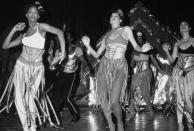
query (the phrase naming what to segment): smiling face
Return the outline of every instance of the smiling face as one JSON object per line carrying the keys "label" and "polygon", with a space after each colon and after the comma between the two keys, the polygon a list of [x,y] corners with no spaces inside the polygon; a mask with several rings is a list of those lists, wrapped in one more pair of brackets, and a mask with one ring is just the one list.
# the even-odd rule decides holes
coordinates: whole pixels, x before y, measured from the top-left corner
{"label": "smiling face", "polygon": [[29,8],[26,14],[26,16],[28,20],[28,21],[32,22],[36,22],[39,18],[40,17],[39,14],[37,7],[33,6]]}
{"label": "smiling face", "polygon": [[110,23],[113,29],[114,28],[119,27],[121,22],[122,22],[122,21],[118,13],[112,13],[111,17],[110,18]]}
{"label": "smiling face", "polygon": [[190,27],[188,23],[186,21],[182,21],[180,24],[180,33],[183,34],[185,32],[189,32],[190,31]]}

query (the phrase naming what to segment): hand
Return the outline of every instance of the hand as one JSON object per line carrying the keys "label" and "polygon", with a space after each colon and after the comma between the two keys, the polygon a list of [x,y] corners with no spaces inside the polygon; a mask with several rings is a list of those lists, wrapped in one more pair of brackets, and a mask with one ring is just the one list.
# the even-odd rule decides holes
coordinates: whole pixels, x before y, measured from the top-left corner
{"label": "hand", "polygon": [[20,31],[24,30],[24,29],[26,26],[27,25],[23,22],[19,22],[21,23],[16,24],[13,29],[16,31]]}
{"label": "hand", "polygon": [[166,43],[165,42],[162,46],[162,47],[165,52],[169,51],[170,48],[168,44]]}
{"label": "hand", "polygon": [[86,47],[90,45],[90,38],[89,37],[85,35],[85,37],[84,35],[81,39],[83,43]]}
{"label": "hand", "polygon": [[151,43],[145,43],[142,47],[142,52],[146,52],[152,49],[153,47],[149,44]]}

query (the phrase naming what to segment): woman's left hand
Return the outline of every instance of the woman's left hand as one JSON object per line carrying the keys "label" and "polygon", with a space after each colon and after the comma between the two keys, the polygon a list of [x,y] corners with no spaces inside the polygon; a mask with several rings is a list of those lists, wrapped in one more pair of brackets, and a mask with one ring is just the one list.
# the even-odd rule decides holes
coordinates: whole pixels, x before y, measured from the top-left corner
{"label": "woman's left hand", "polygon": [[142,52],[146,52],[152,49],[153,47],[149,44],[151,43],[145,43],[142,47]]}

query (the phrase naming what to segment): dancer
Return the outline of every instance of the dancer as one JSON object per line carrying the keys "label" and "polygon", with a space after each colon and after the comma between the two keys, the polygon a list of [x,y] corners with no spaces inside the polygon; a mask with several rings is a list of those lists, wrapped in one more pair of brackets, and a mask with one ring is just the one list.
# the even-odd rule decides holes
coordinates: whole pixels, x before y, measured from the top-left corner
{"label": "dancer", "polygon": [[11,48],[23,44],[23,48],[20,56],[17,60],[13,71],[9,79],[3,95],[0,100],[1,105],[4,98],[6,101],[6,105],[3,109],[9,110],[10,106],[15,102],[16,109],[23,127],[23,131],[37,131],[37,119],[40,125],[48,119],[51,125],[52,123],[50,118],[51,112],[55,114],[55,118],[58,122],[58,120],[54,111],[50,100],[44,89],[45,84],[44,69],[43,61],[42,57],[44,52],[45,41],[45,37],[46,31],[57,35],[60,41],[61,50],[61,54],[59,58],[61,62],[65,57],[65,43],[62,31],[56,28],[45,23],[39,23],[38,20],[40,17],[39,7],[35,4],[29,4],[26,9],[26,17],[28,22],[27,25],[27,31],[15,39],[12,40],[13,35],[17,32],[23,31],[26,26],[25,22],[21,22],[15,25],[6,38],[4,42],[2,47],[5,49]]}
{"label": "dancer", "polygon": [[122,21],[124,16],[122,10],[118,9],[111,11],[110,21],[111,29],[109,32],[107,32],[103,39],[99,48],[96,52],[90,45],[90,40],[88,36],[83,36],[82,39],[83,42],[86,47],[95,58],[98,58],[105,50],[105,53],[100,62],[97,74],[97,83],[98,93],[102,109],[107,120],[111,131],[115,131],[115,125],[112,120],[112,113],[114,114],[117,120],[117,123],[118,131],[124,131],[124,128],[122,118],[122,113],[121,106],[119,102],[119,101],[121,97],[121,101],[123,101],[127,84],[128,70],[127,60],[125,58],[125,52],[127,48],[128,42],[129,40],[131,45],[132,45],[134,49],[140,52],[145,52],[151,49],[151,47],[148,43],[146,44],[141,48],[136,42],[133,36],[132,30],[127,26],[121,26]]}
{"label": "dancer", "polygon": [[54,84],[53,91],[53,95],[52,100],[55,105],[56,110],[59,117],[60,117],[60,113],[62,113],[63,105],[66,105],[72,116],[72,122],[76,122],[80,119],[80,115],[78,107],[76,104],[76,102],[74,100],[77,89],[78,88],[80,79],[79,80],[80,68],[80,64],[84,65],[82,66],[87,66],[88,64],[83,54],[83,52],[80,43],[73,43],[72,36],[70,32],[68,30],[64,35],[67,39],[68,52],[68,56],[60,66],[61,67],[63,68],[60,73],[59,76],[58,75]]}
{"label": "dancer", "polygon": [[[176,62],[176,66],[174,68],[172,76],[173,81],[172,83],[174,88],[176,88],[177,102],[177,116],[178,120],[179,128],[181,131],[184,127],[183,122],[183,116],[186,116],[187,120],[187,125],[191,131],[192,130],[193,130],[192,122],[193,122],[192,116],[193,110],[193,105],[194,85],[194,38],[191,37],[189,31],[190,33],[191,28],[188,23],[189,22],[183,21],[180,24],[180,32],[182,36],[182,38],[180,41],[176,42],[173,48],[172,56],[169,52],[169,48],[168,44],[164,44],[163,48],[168,57],[169,61],[171,64],[175,62]],[[177,60],[177,61],[174,60],[178,59]]]}
{"label": "dancer", "polygon": [[[146,104],[149,110],[151,118],[152,120],[154,117],[154,112],[152,108],[151,98],[151,94],[152,78],[153,80],[152,76],[153,74],[150,66],[152,61],[152,63],[156,68],[159,72],[163,72],[158,63],[157,62],[156,58],[150,53],[142,53],[135,51],[134,52],[132,55],[131,63],[132,63],[137,66],[134,66],[136,70],[132,77],[131,87],[130,92],[131,93],[130,106],[131,113],[129,119],[131,119],[136,114],[135,109],[135,107],[137,107],[139,103],[138,102],[141,98],[142,97]],[[141,32],[137,32],[137,41],[139,45],[139,46],[143,46],[145,42],[145,39],[142,33]],[[138,110],[137,108],[136,110]]]}

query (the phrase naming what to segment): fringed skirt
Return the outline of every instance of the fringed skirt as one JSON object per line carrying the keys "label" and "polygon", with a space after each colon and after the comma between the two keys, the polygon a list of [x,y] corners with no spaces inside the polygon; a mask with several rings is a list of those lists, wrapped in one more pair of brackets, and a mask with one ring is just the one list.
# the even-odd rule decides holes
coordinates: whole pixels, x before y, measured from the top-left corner
{"label": "fringed skirt", "polygon": [[127,103],[127,95],[126,91],[128,75],[128,66],[127,61],[125,58],[119,59],[109,59],[105,57],[103,57],[100,62],[98,69],[97,76],[97,88],[98,98],[99,103],[101,106],[105,106],[109,107],[110,105],[110,100],[112,93],[111,95],[111,90],[113,86],[113,83],[115,79],[119,73],[119,72],[123,72],[121,77],[125,79],[121,80],[123,81],[122,86],[116,88],[121,88],[120,101],[122,103]]}
{"label": "fringed skirt", "polygon": [[192,120],[193,106],[194,86],[194,70],[191,71],[184,75],[183,76],[183,71],[177,68],[175,68],[173,72],[173,74],[171,86],[172,86],[176,89],[177,107],[177,112],[178,122],[181,123],[182,121],[183,113],[186,116],[188,121],[190,122],[194,121]]}
{"label": "fringed skirt", "polygon": [[[56,116],[53,107],[49,98],[47,94],[44,89],[45,82],[44,71],[44,65],[40,62],[29,62],[24,59],[25,58],[19,57],[17,61],[13,71],[8,81],[2,96],[1,97],[0,101],[1,105],[3,105],[0,111],[1,112],[5,110],[8,112],[14,102],[15,102],[16,108],[21,121],[23,126],[27,126],[30,127],[30,125],[35,124],[34,126],[36,126],[36,122],[34,121],[38,119],[38,121],[40,125],[43,123],[47,120],[52,124],[50,115]],[[55,117],[57,121],[58,121],[57,117]]]}

